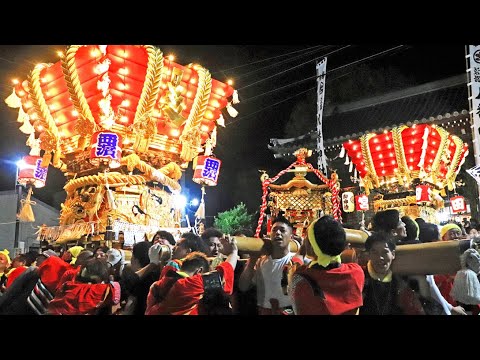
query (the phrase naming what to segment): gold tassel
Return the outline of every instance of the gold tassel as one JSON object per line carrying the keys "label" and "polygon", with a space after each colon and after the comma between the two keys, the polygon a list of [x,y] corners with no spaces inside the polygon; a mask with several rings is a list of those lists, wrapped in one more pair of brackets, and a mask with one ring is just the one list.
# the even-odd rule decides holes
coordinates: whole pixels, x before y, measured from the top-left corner
{"label": "gold tassel", "polygon": [[84,150],[86,143],[86,136],[80,136],[78,140],[77,147],[78,148],[82,150]]}
{"label": "gold tassel", "polygon": [[222,114],[221,113],[219,117],[216,121],[219,126],[225,127],[225,120]]}
{"label": "gold tassel", "polygon": [[200,204],[196,212],[195,213],[195,217],[198,219],[205,219],[205,203],[204,198],[205,192],[205,188],[203,185],[201,189],[202,193],[202,196]]}
{"label": "gold tassel", "polygon": [[44,168],[48,167],[50,164],[52,157],[51,152],[45,152],[43,156],[42,161],[41,167]]}
{"label": "gold tassel", "polygon": [[36,205],[36,202],[31,200],[32,190],[31,186],[26,197],[26,199],[21,199],[22,207],[17,217],[20,221],[21,222],[35,222],[35,219],[32,208],[32,205]]}
{"label": "gold tassel", "polygon": [[29,135],[36,132],[35,131],[34,127],[31,124],[27,114],[27,118],[25,118],[23,124],[19,129],[22,133]]}
{"label": "gold tassel", "polygon": [[17,122],[22,124],[26,121],[29,121],[30,119],[30,118],[27,113],[26,114],[22,107],[20,107],[19,110],[17,118]]}
{"label": "gold tassel", "polygon": [[232,102],[233,104],[237,104],[240,103],[239,97],[238,95],[238,91],[236,90],[235,89],[233,93]]}
{"label": "gold tassel", "polygon": [[11,94],[5,99],[5,103],[10,107],[13,108],[17,108],[21,107],[21,99],[16,95],[15,90],[14,88]]}
{"label": "gold tassel", "polygon": [[203,200],[202,200],[196,212],[195,213],[195,217],[199,219],[205,219],[205,204]]}
{"label": "gold tassel", "polygon": [[61,149],[62,148],[58,147],[55,152],[53,158],[53,165],[55,168],[59,168],[61,165],[61,156],[62,154]]}
{"label": "gold tassel", "polygon": [[229,115],[234,118],[238,115],[238,111],[234,108],[233,107],[230,102],[229,104],[228,102],[226,109]]}

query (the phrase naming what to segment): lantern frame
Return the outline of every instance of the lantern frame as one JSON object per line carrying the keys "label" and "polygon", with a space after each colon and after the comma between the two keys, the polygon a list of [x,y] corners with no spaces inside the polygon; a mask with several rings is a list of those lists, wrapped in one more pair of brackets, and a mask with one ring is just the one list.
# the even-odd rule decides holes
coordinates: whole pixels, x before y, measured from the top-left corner
{"label": "lantern frame", "polygon": [[[101,163],[107,164],[111,168],[117,168],[121,166],[122,144],[122,137],[121,135],[111,131],[99,131],[92,134],[92,139],[90,155],[90,163],[95,166],[100,166]],[[110,149],[110,151],[103,149],[107,154],[103,156],[98,153],[98,148],[99,140],[102,135],[112,135],[116,137],[115,149]],[[115,156],[110,155],[114,151]],[[103,145],[109,146],[107,143]]]}
{"label": "lantern frame", "polygon": [[44,168],[41,166],[43,161],[41,156],[31,155],[27,155],[22,158],[22,165],[18,168],[17,183],[21,185],[26,186],[31,185],[37,188],[41,188],[45,186],[46,182],[46,178],[48,173],[48,167]]}
{"label": "lantern frame", "polygon": [[[201,185],[212,186],[216,186],[218,181],[222,161],[214,156],[200,155],[195,160],[193,164],[194,172],[192,180],[196,183]],[[214,176],[208,176],[214,173]],[[207,168],[204,167],[207,166]]]}

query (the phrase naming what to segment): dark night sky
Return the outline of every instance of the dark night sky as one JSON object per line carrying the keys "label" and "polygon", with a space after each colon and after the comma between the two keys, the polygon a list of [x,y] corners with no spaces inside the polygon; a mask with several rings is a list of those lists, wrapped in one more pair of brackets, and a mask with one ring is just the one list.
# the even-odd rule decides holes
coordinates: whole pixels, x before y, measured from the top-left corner
{"label": "dark night sky", "polygon": [[[235,80],[234,88],[239,89],[240,103],[234,107],[240,112],[236,119],[225,116],[226,128],[218,128],[218,143],[213,153],[223,160],[218,186],[207,190],[207,215],[211,216],[231,208],[242,200],[252,213],[260,206],[261,192],[258,169],[266,169],[272,177],[295,159],[275,160],[267,147],[270,138],[284,137],[284,125],[289,119],[295,104],[305,99],[308,93],[293,96],[314,86],[316,81],[312,80],[263,96],[259,96],[264,93],[315,75],[315,63],[311,62],[292,71],[288,69],[345,45],[331,46],[289,62],[279,63],[290,57],[243,66],[254,62],[318,45],[313,43],[308,45],[157,45],[165,54],[174,53],[178,63],[185,65],[192,62],[198,63],[210,70],[214,78],[223,81],[230,77]],[[415,85],[460,74],[465,72],[465,47],[461,44],[408,45],[400,50],[365,62],[371,67],[390,66],[411,79]],[[11,92],[11,79],[15,77],[25,79],[36,62],[57,62],[56,50],[63,50],[65,46],[51,45],[1,45],[0,50],[0,95],[4,100]],[[15,175],[15,161],[27,153],[26,136],[18,130],[17,110],[8,108],[2,100],[0,108],[0,191],[14,189]],[[393,47],[397,44],[353,45],[328,57],[327,70],[327,82],[330,76],[328,71]],[[50,166],[46,187],[35,191],[34,197],[58,207],[64,181],[63,174]],[[187,189],[197,197],[200,193],[199,187],[191,182],[191,170],[186,173]],[[356,65],[351,65],[333,73],[355,78]],[[253,85],[257,81],[281,72],[284,73]],[[315,118],[311,118],[311,129],[315,128]],[[294,98],[273,106],[290,97]],[[289,55],[295,58],[300,53]],[[330,91],[327,83],[326,92]],[[276,62],[278,66],[270,66]]]}

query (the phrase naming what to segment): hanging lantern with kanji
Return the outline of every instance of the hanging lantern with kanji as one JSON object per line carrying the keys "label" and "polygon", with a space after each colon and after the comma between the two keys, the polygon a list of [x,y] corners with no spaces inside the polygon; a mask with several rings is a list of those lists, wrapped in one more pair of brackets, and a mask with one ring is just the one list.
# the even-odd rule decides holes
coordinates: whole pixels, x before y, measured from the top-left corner
{"label": "hanging lantern with kanji", "polygon": [[48,167],[42,168],[42,157],[29,155],[24,157],[19,165],[19,169],[17,181],[20,184],[25,186],[30,185],[40,188],[45,186],[48,169]]}
{"label": "hanging lantern with kanji", "polygon": [[467,208],[464,197],[462,196],[455,196],[451,198],[450,197],[451,209],[452,207],[452,212],[456,214],[457,213],[462,213],[467,211]]}
{"label": "hanging lantern with kanji", "polygon": [[98,166],[102,163],[108,163],[110,168],[116,168],[120,167],[120,163],[122,150],[121,146],[122,144],[122,139],[121,135],[113,132],[107,131],[101,131],[93,134],[92,137],[90,156],[90,161],[93,165]]}
{"label": "hanging lantern with kanji", "polygon": [[423,204],[430,203],[431,201],[430,197],[431,191],[430,187],[427,185],[424,184],[416,186],[416,203],[419,204]]}
{"label": "hanging lantern with kanji", "polygon": [[196,162],[194,162],[194,170],[193,181],[199,184],[203,185],[212,186],[216,186],[221,165],[222,161],[212,156],[201,155],[196,158]]}
{"label": "hanging lantern with kanji", "polygon": [[369,200],[367,195],[363,194],[361,195],[359,195],[355,196],[355,200],[356,208],[357,211],[368,211],[369,209]]}
{"label": "hanging lantern with kanji", "polygon": [[342,208],[344,212],[349,213],[354,211],[355,210],[354,195],[352,192],[345,192],[343,193],[342,194]]}

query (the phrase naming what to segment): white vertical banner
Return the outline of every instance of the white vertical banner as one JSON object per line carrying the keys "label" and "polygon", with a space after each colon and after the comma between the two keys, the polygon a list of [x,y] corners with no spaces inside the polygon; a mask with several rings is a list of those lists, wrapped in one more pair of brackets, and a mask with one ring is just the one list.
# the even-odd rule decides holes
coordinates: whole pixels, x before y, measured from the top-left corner
{"label": "white vertical banner", "polygon": [[[480,164],[480,45],[466,45],[467,73],[468,79],[467,81],[470,110],[470,114],[472,121],[472,136],[475,164],[477,168]],[[478,183],[479,195],[480,193],[480,184]]]}
{"label": "white vertical banner", "polygon": [[326,67],[327,61],[326,57],[321,60],[316,65],[317,83],[317,147],[318,161],[317,165],[318,169],[328,176],[327,169],[326,155],[324,150],[323,135],[322,125],[323,113],[325,90]]}

